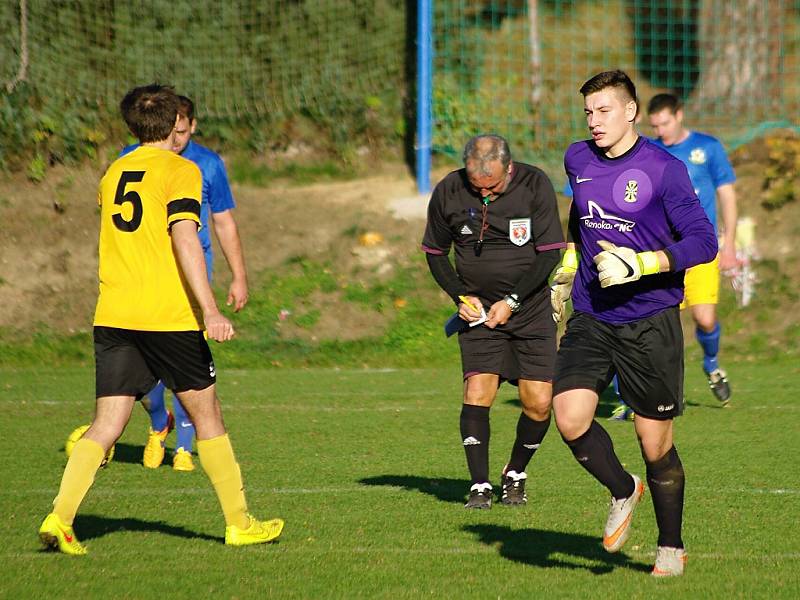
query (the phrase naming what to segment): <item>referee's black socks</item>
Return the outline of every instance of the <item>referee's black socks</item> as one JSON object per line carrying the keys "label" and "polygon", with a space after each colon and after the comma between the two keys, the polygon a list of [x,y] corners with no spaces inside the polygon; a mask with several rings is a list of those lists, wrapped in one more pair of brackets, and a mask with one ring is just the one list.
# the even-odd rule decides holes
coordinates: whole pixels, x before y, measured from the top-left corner
{"label": "referee's black socks", "polygon": [[572,441],[565,441],[580,464],[602,484],[609,489],[613,497],[617,499],[626,498],[632,495],[635,488],[634,481],[630,474],[625,471],[614,451],[612,441],[605,429],[593,419],[590,426],[584,434]]}
{"label": "referee's black socks", "polygon": [[468,467],[473,484],[489,482],[489,442],[490,434],[489,407],[463,404],[460,419],[460,430],[467,461]]}
{"label": "referee's black socks", "polygon": [[645,461],[648,486],[652,497],[659,532],[658,545],[679,548],[684,548],[681,536],[682,514],[684,499],[685,478],[683,467],[674,445],[662,458],[652,463]]}
{"label": "referee's black socks", "polygon": [[537,421],[530,418],[523,412],[519,416],[516,432],[516,438],[512,450],[510,459],[507,467],[507,471],[525,472],[528,464],[539,447],[546,434],[550,424],[550,417],[543,421]]}

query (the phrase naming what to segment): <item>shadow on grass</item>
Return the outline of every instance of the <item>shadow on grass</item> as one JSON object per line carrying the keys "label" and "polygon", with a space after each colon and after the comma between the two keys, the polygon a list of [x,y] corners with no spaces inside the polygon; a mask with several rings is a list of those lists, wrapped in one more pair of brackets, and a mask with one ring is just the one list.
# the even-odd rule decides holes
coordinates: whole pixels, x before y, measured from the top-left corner
{"label": "shadow on grass", "polygon": [[363,485],[374,486],[387,486],[398,487],[408,490],[421,492],[433,496],[442,501],[463,504],[470,486],[469,480],[448,478],[432,478],[409,475],[382,475],[373,477],[364,478],[358,481]]}
{"label": "shadow on grass", "polygon": [[108,534],[121,531],[148,532],[154,532],[191,539],[199,539],[224,543],[224,537],[206,535],[177,526],[169,525],[161,521],[146,521],[135,518],[114,518],[91,515],[77,515],[75,524],[79,537],[82,541],[103,537]]}
{"label": "shadow on grass", "polygon": [[[652,565],[633,561],[621,553],[608,553],[601,546],[597,537],[554,531],[535,529],[514,529],[501,525],[477,524],[463,526],[463,530],[475,535],[481,543],[496,548],[501,556],[512,561],[539,567],[552,568],[583,569],[597,575],[606,574],[617,568],[625,568],[642,572],[650,572]],[[584,560],[595,564],[582,564]]]}
{"label": "shadow on grass", "polygon": [[114,456],[112,462],[131,464],[142,464],[144,448],[144,445],[134,445],[118,442],[115,446]]}

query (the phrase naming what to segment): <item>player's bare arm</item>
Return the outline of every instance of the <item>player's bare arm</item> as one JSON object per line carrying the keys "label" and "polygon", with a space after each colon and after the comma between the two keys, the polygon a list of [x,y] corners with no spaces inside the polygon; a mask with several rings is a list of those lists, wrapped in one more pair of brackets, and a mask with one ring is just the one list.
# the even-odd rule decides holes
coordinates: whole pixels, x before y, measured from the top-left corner
{"label": "player's bare arm", "polygon": [[232,280],[229,288],[226,302],[228,306],[232,305],[235,313],[244,308],[249,298],[247,275],[245,265],[242,246],[236,222],[231,209],[217,213],[212,213],[215,232],[232,274]]}
{"label": "player's bare arm", "polygon": [[717,197],[719,201],[720,212],[723,228],[723,234],[719,257],[719,269],[724,272],[732,270],[738,266],[735,241],[736,237],[736,228],[738,216],[736,197],[734,186],[733,184],[725,184],[717,187]]}
{"label": "player's bare arm", "polygon": [[190,220],[183,220],[172,225],[171,230],[172,245],[184,276],[201,308],[208,337],[220,343],[232,339],[235,333],[232,323],[220,313],[207,278],[204,258],[201,245],[197,236],[197,224]]}

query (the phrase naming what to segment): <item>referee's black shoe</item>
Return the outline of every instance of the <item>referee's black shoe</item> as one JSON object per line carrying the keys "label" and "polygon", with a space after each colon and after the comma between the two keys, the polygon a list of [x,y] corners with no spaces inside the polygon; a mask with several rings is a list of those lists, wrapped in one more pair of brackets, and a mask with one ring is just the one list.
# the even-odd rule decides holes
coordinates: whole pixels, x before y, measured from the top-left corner
{"label": "referee's black shoe", "polygon": [[468,499],[464,507],[470,509],[491,509],[492,503],[492,498],[493,490],[491,484],[487,483],[476,483],[471,486]]}
{"label": "referee's black shoe", "polygon": [[524,472],[508,471],[504,470],[501,476],[501,504],[512,506],[521,506],[527,504],[527,495],[525,491],[525,486],[528,475]]}

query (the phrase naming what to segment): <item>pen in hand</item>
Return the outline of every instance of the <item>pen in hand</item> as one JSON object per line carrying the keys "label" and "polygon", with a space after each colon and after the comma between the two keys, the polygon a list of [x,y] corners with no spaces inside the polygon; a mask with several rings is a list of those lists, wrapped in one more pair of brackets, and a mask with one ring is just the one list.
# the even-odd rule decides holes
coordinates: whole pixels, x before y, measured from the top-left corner
{"label": "pen in hand", "polygon": [[460,295],[458,297],[460,301],[466,305],[466,306],[472,310],[477,313],[481,313],[481,312],[480,308],[475,307],[466,296]]}

